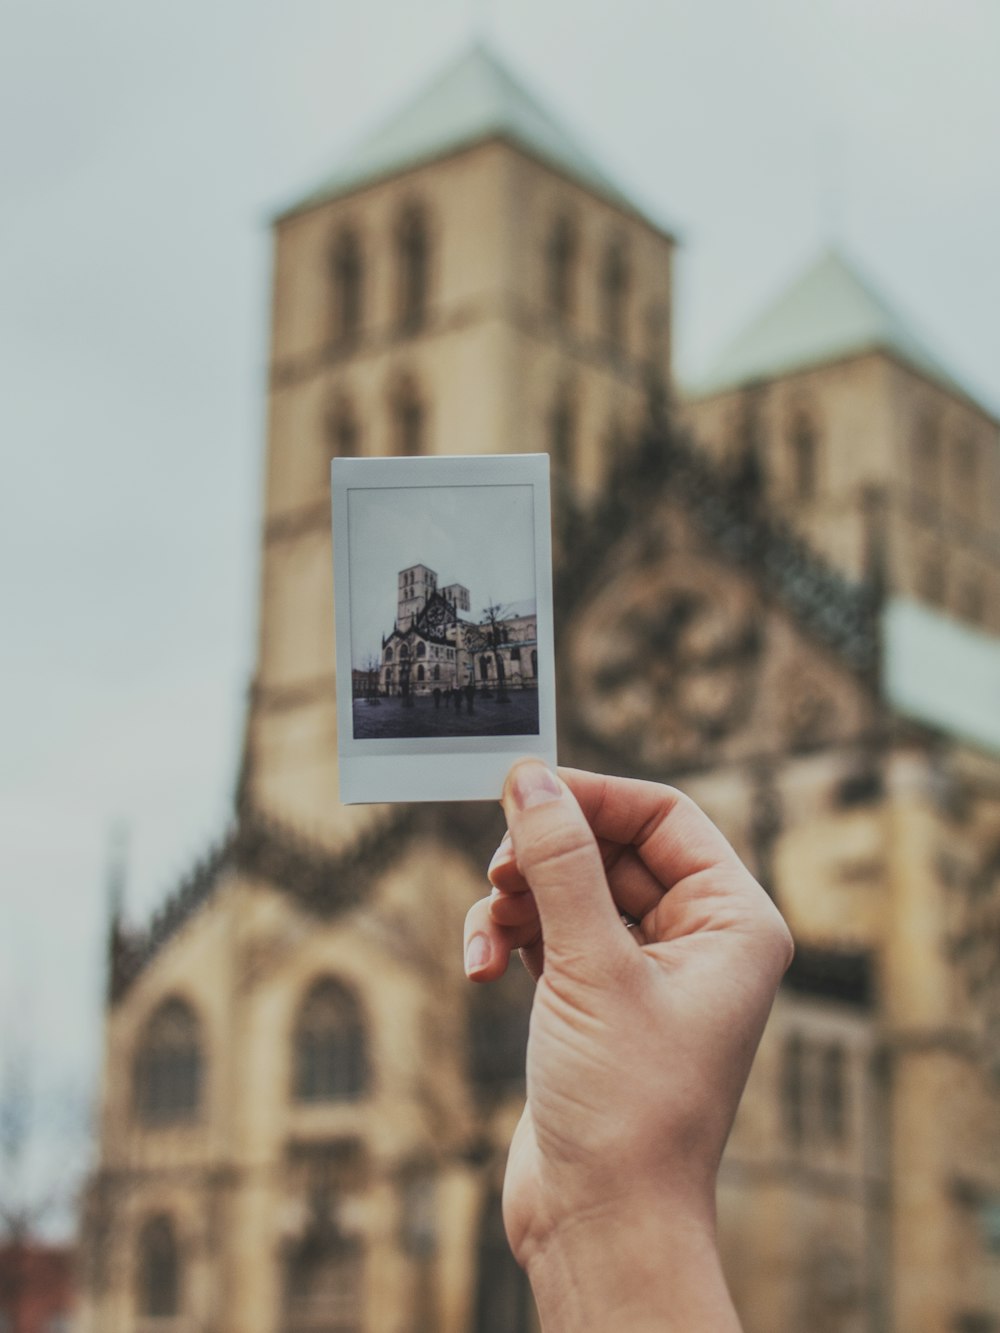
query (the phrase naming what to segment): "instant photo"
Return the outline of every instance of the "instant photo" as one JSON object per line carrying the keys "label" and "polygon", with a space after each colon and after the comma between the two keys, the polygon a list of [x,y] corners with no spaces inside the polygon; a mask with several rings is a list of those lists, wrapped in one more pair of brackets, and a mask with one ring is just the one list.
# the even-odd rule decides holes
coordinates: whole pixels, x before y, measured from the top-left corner
{"label": "instant photo", "polygon": [[499,798],[505,773],[518,756],[534,755],[555,763],[555,719],[548,455],[479,457],[335,459],[332,470],[340,794],[345,803]]}

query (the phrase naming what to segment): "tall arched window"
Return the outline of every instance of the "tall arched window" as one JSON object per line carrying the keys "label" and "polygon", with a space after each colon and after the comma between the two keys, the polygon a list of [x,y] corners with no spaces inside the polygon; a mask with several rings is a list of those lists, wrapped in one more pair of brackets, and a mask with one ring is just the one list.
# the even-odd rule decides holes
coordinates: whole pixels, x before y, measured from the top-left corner
{"label": "tall arched window", "polygon": [[805,1047],[802,1037],[797,1033],[792,1033],[786,1040],[782,1056],[781,1093],[783,1120],[786,1137],[794,1148],[802,1144],[805,1132]]}
{"label": "tall arched window", "polygon": [[176,1317],[181,1311],[181,1277],[179,1252],[172,1222],[167,1215],[157,1215],[147,1220],[139,1235],[137,1259],[137,1309],[141,1316],[152,1318]]}
{"label": "tall arched window", "polygon": [[410,333],[418,329],[426,322],[429,291],[429,268],[430,248],[429,233],[425,212],[420,206],[411,205],[401,215],[398,226],[397,237],[399,276],[399,314],[401,327]]}
{"label": "tall arched window", "polygon": [[410,376],[405,376],[397,385],[391,403],[394,453],[404,456],[415,456],[425,452],[425,409],[416,385]]}
{"label": "tall arched window", "polygon": [[547,249],[548,296],[551,313],[561,323],[567,323],[572,317],[574,304],[576,264],[578,249],[578,240],[576,227],[568,217],[562,216],[555,221],[550,234]]}
{"label": "tall arched window", "polygon": [[760,391],[755,388],[748,388],[741,396],[736,420],[735,439],[730,460],[730,482],[744,501],[757,501],[765,488],[764,437]]}
{"label": "tall arched window", "polygon": [[351,457],[357,453],[359,440],[359,429],[351,400],[343,395],[338,393],[330,407],[326,423],[329,457]]}
{"label": "tall arched window", "polygon": [[942,476],[942,455],[939,423],[935,417],[928,415],[919,422],[914,439],[913,469],[915,489],[936,508],[939,504]]}
{"label": "tall arched window", "polygon": [[287,1253],[285,1264],[282,1333],[359,1333],[363,1320],[363,1251],[357,1238],[339,1235],[335,1229],[329,1228],[322,1231],[310,1233]]}
{"label": "tall arched window", "polygon": [[474,1326],[474,1333],[528,1333],[533,1326],[532,1317],[533,1301],[527,1276],[512,1255],[504,1230],[499,1192],[488,1196],[481,1218],[478,1245],[478,1271]]}
{"label": "tall arched window", "polygon": [[148,1125],[163,1125],[194,1120],[199,1110],[203,1072],[198,1019],[187,1003],[176,997],[167,1000],[155,1011],[143,1031],[135,1056],[133,1071],[134,1108],[140,1120]]}
{"label": "tall arched window", "polygon": [[352,343],[360,333],[362,317],[363,281],[363,265],[361,245],[358,233],[351,228],[343,228],[334,240],[331,256],[334,312],[333,317],[334,337],[338,342]]}
{"label": "tall arched window", "polygon": [[624,350],[626,338],[626,322],[629,282],[628,265],[624,244],[616,239],[609,243],[605,253],[601,274],[601,302],[603,333],[608,348],[617,354]]}
{"label": "tall arched window", "polygon": [[820,1074],[821,1111],[824,1134],[831,1142],[842,1143],[847,1135],[847,1093],[845,1052],[841,1045],[833,1042],[823,1050]]}
{"label": "tall arched window", "polygon": [[316,982],[309,992],[300,1012],[294,1036],[294,1071],[293,1088],[295,1099],[303,1101],[355,1100],[367,1091],[368,1071],[365,1031],[357,1002],[349,991],[331,977]]}
{"label": "tall arched window", "polygon": [[818,437],[813,421],[805,412],[799,411],[793,419],[790,436],[792,494],[797,500],[806,501],[814,499],[817,493],[818,473]]}
{"label": "tall arched window", "polygon": [[564,388],[559,393],[551,411],[549,423],[549,452],[554,468],[566,473],[572,473],[576,459],[576,433],[577,427],[575,407],[572,391],[568,388]]}
{"label": "tall arched window", "polygon": [[955,464],[954,469],[956,497],[965,517],[972,518],[976,516],[979,505],[979,453],[975,437],[965,434],[956,443],[954,453]]}

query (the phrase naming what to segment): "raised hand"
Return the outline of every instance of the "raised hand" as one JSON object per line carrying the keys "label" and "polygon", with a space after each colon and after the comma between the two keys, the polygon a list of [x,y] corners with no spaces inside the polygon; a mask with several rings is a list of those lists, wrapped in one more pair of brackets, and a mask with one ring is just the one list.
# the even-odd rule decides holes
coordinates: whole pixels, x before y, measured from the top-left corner
{"label": "raised hand", "polygon": [[514,1253],[530,1274],[547,1330],[596,1327],[598,1319],[628,1313],[631,1329],[739,1329],[718,1265],[713,1231],[717,1167],[778,985],[792,955],[791,935],[773,904],[711,821],[681,792],[656,784],[562,769],[558,775],[533,759],[514,766],[503,792],[508,831],[488,870],[494,893],[473,905],[466,922],[466,971],[477,982],[501,976],[515,948],[537,981],[527,1056],[527,1105],[512,1143],[504,1189],[505,1224]]}

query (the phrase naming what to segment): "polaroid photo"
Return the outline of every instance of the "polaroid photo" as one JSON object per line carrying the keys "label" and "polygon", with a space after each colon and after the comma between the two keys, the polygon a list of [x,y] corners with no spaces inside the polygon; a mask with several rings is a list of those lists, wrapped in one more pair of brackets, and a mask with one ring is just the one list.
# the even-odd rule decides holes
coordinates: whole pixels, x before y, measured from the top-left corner
{"label": "polaroid photo", "polygon": [[499,798],[508,768],[519,757],[531,755],[556,763],[556,744],[549,479],[547,454],[500,456],[334,459],[332,471],[338,739],[340,798],[345,804]]}

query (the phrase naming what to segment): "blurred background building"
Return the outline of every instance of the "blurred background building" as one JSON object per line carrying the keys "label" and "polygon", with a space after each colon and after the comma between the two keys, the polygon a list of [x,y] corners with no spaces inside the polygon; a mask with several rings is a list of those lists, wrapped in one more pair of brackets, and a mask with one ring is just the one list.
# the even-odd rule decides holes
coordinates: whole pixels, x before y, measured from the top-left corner
{"label": "blurred background building", "polygon": [[[466,984],[456,943],[501,825],[480,807],[346,808],[337,803],[328,463],[333,455],[549,451],[555,476],[561,751],[563,761],[675,781],[705,805],[780,904],[799,942],[726,1153],[719,1193],[725,1269],[748,1333],[983,1333],[1000,1327],[1000,763],[994,749],[1000,655],[1000,443],[996,420],[943,368],[843,253],[823,254],[729,348],[696,394],[676,389],[671,344],[673,234],[632,202],[493,53],[475,46],[276,221],[259,645],[233,827],[142,929],[112,921],[99,1163],[88,1185],[82,1228],[83,1329],[90,1333],[525,1333],[536,1326],[526,1282],[507,1251],[497,1207],[506,1146],[520,1108],[529,984],[517,969],[492,989]],[[945,674],[959,700],[936,712],[933,697]]]}

